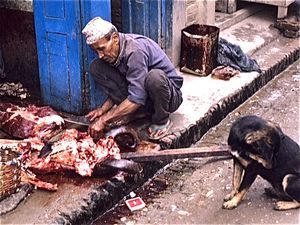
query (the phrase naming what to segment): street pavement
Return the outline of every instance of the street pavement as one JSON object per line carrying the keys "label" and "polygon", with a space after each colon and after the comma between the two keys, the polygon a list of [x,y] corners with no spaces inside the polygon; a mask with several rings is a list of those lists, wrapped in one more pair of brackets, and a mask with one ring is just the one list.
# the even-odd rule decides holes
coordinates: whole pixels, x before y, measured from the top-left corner
{"label": "street pavement", "polygon": [[[228,224],[300,224],[300,209],[285,211],[277,211],[273,209],[276,199],[268,197],[264,194],[264,188],[271,186],[266,181],[258,177],[238,207],[232,210],[222,209],[223,197],[231,191],[231,187],[233,167],[233,162],[232,158],[217,157],[185,159],[178,160],[158,173],[155,178],[146,183],[143,187],[135,191],[135,195],[145,200],[147,207],[131,213],[123,201],[114,209],[93,223],[94,225],[107,224]],[[215,145],[226,145],[229,131],[232,123],[236,118],[249,114],[255,114],[280,126],[286,134],[299,143],[300,139],[299,129],[300,79],[300,60],[297,61],[276,77],[239,107],[232,112],[218,125],[210,129],[204,137],[192,147],[201,147]]]}

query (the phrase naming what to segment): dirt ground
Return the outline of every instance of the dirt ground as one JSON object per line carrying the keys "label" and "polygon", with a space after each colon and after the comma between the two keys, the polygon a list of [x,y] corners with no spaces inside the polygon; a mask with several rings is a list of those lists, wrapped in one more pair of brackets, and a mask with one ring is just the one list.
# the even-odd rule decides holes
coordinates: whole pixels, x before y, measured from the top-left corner
{"label": "dirt ground", "polygon": [[[198,158],[177,160],[159,172],[156,177],[148,182],[131,196],[140,196],[146,203],[146,207],[138,211],[130,212],[123,201],[112,210],[92,224],[251,224],[299,224],[300,209],[285,211],[277,211],[273,209],[276,200],[265,195],[264,188],[271,186],[265,181],[258,177],[238,207],[232,210],[222,209],[223,197],[231,191],[233,164],[231,158]],[[259,91],[238,108],[226,117],[218,126],[214,127],[197,143],[193,146],[226,145],[228,134],[231,124],[237,117],[248,114],[255,114],[273,122],[280,126],[285,133],[299,143],[299,102],[300,60],[298,60]]]}

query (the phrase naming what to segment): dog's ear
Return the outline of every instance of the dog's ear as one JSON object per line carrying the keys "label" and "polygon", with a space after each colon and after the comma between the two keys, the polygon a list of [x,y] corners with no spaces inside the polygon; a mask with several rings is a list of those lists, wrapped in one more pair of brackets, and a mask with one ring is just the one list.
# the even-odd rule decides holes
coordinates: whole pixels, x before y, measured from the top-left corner
{"label": "dog's ear", "polygon": [[264,138],[257,141],[258,148],[260,149],[260,152],[265,160],[269,163],[272,161],[274,154],[274,146],[268,143],[266,139]]}
{"label": "dog's ear", "polygon": [[246,144],[252,145],[255,146],[255,143],[259,140],[265,136],[265,135],[262,131],[258,130],[256,131],[248,132],[245,136],[245,140]]}
{"label": "dog's ear", "polygon": [[281,140],[282,139],[285,137],[285,136],[282,130],[279,126],[276,126],[276,128],[279,134]]}
{"label": "dog's ear", "polygon": [[247,134],[245,138],[246,138],[246,143],[252,146],[253,149],[264,158],[267,162],[271,162],[273,158],[274,154],[274,146],[268,142],[265,133],[259,130]]}

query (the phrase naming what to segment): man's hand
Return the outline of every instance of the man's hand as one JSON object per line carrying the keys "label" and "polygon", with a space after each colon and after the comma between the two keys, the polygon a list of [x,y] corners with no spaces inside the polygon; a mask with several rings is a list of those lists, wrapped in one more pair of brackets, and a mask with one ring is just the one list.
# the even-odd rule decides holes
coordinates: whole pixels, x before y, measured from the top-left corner
{"label": "man's hand", "polygon": [[105,124],[101,118],[98,118],[100,119],[96,119],[92,124],[91,123],[88,129],[88,134],[90,134],[93,138],[97,139],[103,136],[104,132],[103,131],[105,127]]}
{"label": "man's hand", "polygon": [[100,117],[113,107],[114,105],[113,101],[109,98],[107,98],[107,100],[103,103],[102,107],[97,109],[93,110],[86,115],[85,117],[91,117],[90,121],[94,121],[96,118]]}
{"label": "man's hand", "polygon": [[103,115],[104,113],[102,109],[103,108],[100,108],[96,109],[88,113],[85,117],[91,117],[90,121],[93,121],[97,118]]}
{"label": "man's hand", "polygon": [[[136,111],[140,106],[140,104],[134,103],[127,99],[125,99],[122,103],[115,108],[107,112],[103,111],[103,105],[102,108],[94,110],[85,116],[93,115],[92,116],[91,120],[95,119],[94,120],[93,123],[89,126],[88,133],[94,138],[96,138],[101,137],[106,124],[117,119],[119,119],[124,116],[129,115]],[[97,117],[96,115],[100,115],[98,114],[102,113],[100,117],[99,116]],[[109,107],[112,104],[108,104]]]}

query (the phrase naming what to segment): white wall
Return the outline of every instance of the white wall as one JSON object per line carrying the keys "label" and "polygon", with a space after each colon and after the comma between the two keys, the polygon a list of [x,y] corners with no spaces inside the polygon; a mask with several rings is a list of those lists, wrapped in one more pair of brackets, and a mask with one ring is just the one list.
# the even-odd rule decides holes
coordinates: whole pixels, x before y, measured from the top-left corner
{"label": "white wall", "polygon": [[215,0],[186,0],[186,26],[188,26],[192,24],[197,24],[214,25],[215,23]]}
{"label": "white wall", "polygon": [[167,54],[170,58],[175,67],[179,66],[180,62],[180,58],[181,40],[181,31],[186,25],[186,14],[185,10],[186,6],[186,1],[178,0],[173,0],[173,27],[172,36],[173,34],[172,41],[172,47]]}
{"label": "white wall", "polygon": [[180,63],[181,39],[181,30],[186,27],[192,24],[196,24],[215,25],[215,0],[173,0],[173,31],[172,52],[167,52],[173,64],[177,67]]}

